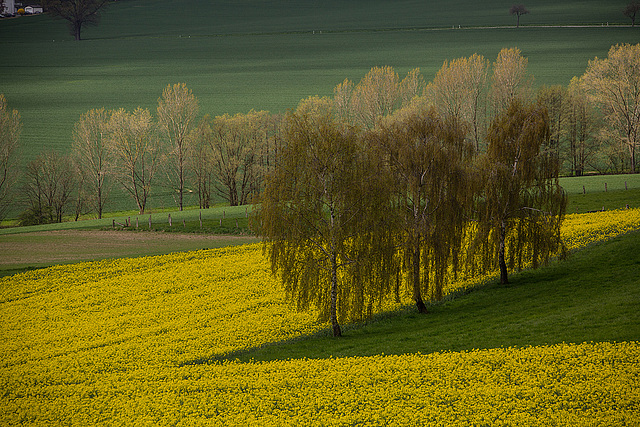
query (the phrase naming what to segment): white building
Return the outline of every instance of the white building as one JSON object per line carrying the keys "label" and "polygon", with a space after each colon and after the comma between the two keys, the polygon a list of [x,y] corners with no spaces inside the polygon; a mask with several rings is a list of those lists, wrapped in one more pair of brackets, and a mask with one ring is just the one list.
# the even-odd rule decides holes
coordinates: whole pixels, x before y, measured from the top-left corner
{"label": "white building", "polygon": [[43,12],[43,10],[42,6],[36,5],[32,6],[28,6],[23,9],[25,9],[25,13],[30,14],[44,13]]}
{"label": "white building", "polygon": [[15,0],[4,0],[4,10],[1,12],[4,14],[15,14]]}

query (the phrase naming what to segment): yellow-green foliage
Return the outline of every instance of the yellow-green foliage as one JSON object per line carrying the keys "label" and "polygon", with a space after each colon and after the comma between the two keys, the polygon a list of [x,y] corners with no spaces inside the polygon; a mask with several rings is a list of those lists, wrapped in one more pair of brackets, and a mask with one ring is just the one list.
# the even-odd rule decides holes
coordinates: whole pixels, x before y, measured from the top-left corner
{"label": "yellow-green foliage", "polygon": [[[404,425],[431,424],[610,425],[635,420],[640,393],[640,346],[639,342],[575,344],[418,355],[361,357],[321,360],[294,360],[256,363],[218,362],[216,357],[319,330],[314,313],[296,313],[286,302],[276,279],[271,276],[259,245],[61,266],[0,278],[0,424],[77,425],[113,424],[120,425]],[[640,226],[640,209],[607,213],[568,215],[563,233],[572,249]]]}

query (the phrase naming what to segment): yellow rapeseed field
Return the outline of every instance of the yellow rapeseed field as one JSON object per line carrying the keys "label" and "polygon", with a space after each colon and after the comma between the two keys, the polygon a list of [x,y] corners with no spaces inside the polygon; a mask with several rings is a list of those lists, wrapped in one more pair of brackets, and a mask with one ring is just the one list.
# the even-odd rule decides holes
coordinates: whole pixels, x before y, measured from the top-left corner
{"label": "yellow rapeseed field", "polygon": [[[500,425],[628,425],[634,423],[640,410],[640,348],[639,342],[566,344],[524,348],[504,348],[464,352],[243,363],[225,360],[235,352],[303,336],[325,327],[315,321],[315,313],[297,313],[290,307],[276,279],[271,276],[259,244],[240,247],[128,259],[102,261],[47,268],[0,279],[0,425]],[[568,216],[562,233],[570,248],[577,248],[640,227],[640,209]]]}

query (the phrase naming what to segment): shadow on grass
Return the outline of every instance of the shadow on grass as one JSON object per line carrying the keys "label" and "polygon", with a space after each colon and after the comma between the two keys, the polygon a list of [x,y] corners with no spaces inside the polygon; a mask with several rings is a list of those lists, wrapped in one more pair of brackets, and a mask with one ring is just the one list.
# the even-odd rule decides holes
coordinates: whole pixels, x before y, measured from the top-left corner
{"label": "shadow on grass", "polygon": [[429,306],[430,314],[419,315],[412,306],[394,312],[382,314],[366,322],[344,326],[343,337],[336,339],[331,336],[328,327],[314,334],[220,356],[194,359],[183,364],[200,364],[233,361],[247,362],[309,358],[345,357],[420,353],[424,354],[442,351],[463,351],[472,349],[548,345],[564,342],[576,343],[606,341],[630,341],[640,339],[640,232],[633,232],[571,254],[568,260],[555,262],[537,270],[528,270],[512,275],[510,285],[500,285],[496,280],[472,289],[462,295]]}

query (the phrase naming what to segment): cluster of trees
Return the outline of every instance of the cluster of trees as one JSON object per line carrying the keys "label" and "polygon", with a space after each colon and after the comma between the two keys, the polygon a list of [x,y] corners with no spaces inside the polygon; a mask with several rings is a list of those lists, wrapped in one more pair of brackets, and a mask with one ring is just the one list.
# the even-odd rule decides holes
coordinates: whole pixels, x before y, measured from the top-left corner
{"label": "cluster of trees", "polygon": [[[535,93],[525,59],[517,49],[503,49],[493,65],[478,55],[445,63],[432,82],[426,85],[416,69],[401,80],[391,67],[373,68],[357,85],[347,80],[335,87],[333,98],[308,98],[284,117],[281,129],[282,145],[274,167],[268,172],[255,221],[256,230],[263,238],[273,271],[280,276],[287,292],[301,310],[315,305],[323,318],[331,322],[335,337],[341,334],[340,322],[369,316],[389,298],[398,298],[403,286],[412,296],[419,311],[426,312],[425,298],[441,299],[446,281],[461,274],[474,274],[499,268],[501,283],[508,283],[508,270],[528,265],[535,267],[564,252],[559,232],[567,201],[558,179],[566,145],[573,159],[588,157],[591,143],[605,135],[610,144],[627,146],[630,164],[634,164],[635,130],[638,124],[638,84],[638,50],[640,46],[613,46],[607,59],[591,61],[587,72],[568,89],[545,88]],[[597,131],[596,113],[607,115],[605,130]],[[623,103],[614,95],[624,92]]]}
{"label": "cluster of trees", "polygon": [[[115,184],[130,194],[140,213],[144,213],[150,193],[158,187],[171,190],[177,206],[182,210],[187,196],[196,197],[201,208],[207,208],[215,197],[223,198],[233,205],[248,204],[262,189],[265,175],[273,169],[279,152],[289,143],[286,117],[262,111],[251,111],[245,114],[199,117],[198,100],[184,84],[168,85],[159,99],[156,114],[141,108],[132,111],[95,109],[83,114],[75,125],[71,153],[67,156],[54,153],[43,153],[26,167],[21,180],[16,167],[16,151],[21,127],[18,113],[9,109],[3,96],[1,105],[2,147],[0,168],[0,213],[19,204],[25,208],[23,224],[61,221],[63,215],[93,213],[101,217]],[[346,125],[369,131],[381,127],[382,119],[417,101],[432,107],[437,115],[463,124],[461,130],[475,157],[488,152],[490,125],[511,106],[514,98],[526,105],[537,102],[546,108],[550,131],[545,150],[563,174],[580,175],[587,171],[610,172],[635,172],[638,166],[636,153],[638,142],[640,83],[640,45],[612,46],[607,58],[590,61],[584,76],[574,79],[568,87],[556,86],[533,89],[533,78],[527,70],[527,60],[518,49],[503,49],[492,64],[479,54],[446,62],[428,85],[417,68],[401,79],[391,67],[375,67],[357,83],[346,80],[335,87],[331,103],[332,114]],[[321,108],[315,103],[307,102],[309,110]]]}
{"label": "cluster of trees", "polygon": [[182,210],[189,195],[196,194],[200,208],[208,208],[214,197],[222,197],[232,206],[249,203],[260,188],[265,170],[269,167],[278,144],[277,117],[262,111],[243,114],[198,118],[199,110],[197,99],[185,84],[167,85],[159,99],[155,117],[148,109],[138,108],[133,111],[93,109],[82,115],[74,127],[71,152],[66,156],[53,151],[40,153],[35,159],[27,164],[20,188],[15,187],[18,175],[15,163],[21,122],[17,111],[8,111],[4,97],[0,98],[2,110],[2,169],[5,178],[0,182],[0,206],[6,209],[11,205],[15,206],[10,190],[25,209],[19,218],[22,225],[61,222],[64,215],[74,214],[77,220],[81,214],[94,213],[101,218],[115,185],[119,185],[135,203],[140,214],[144,214],[151,192],[158,187],[171,190],[177,207]]}

